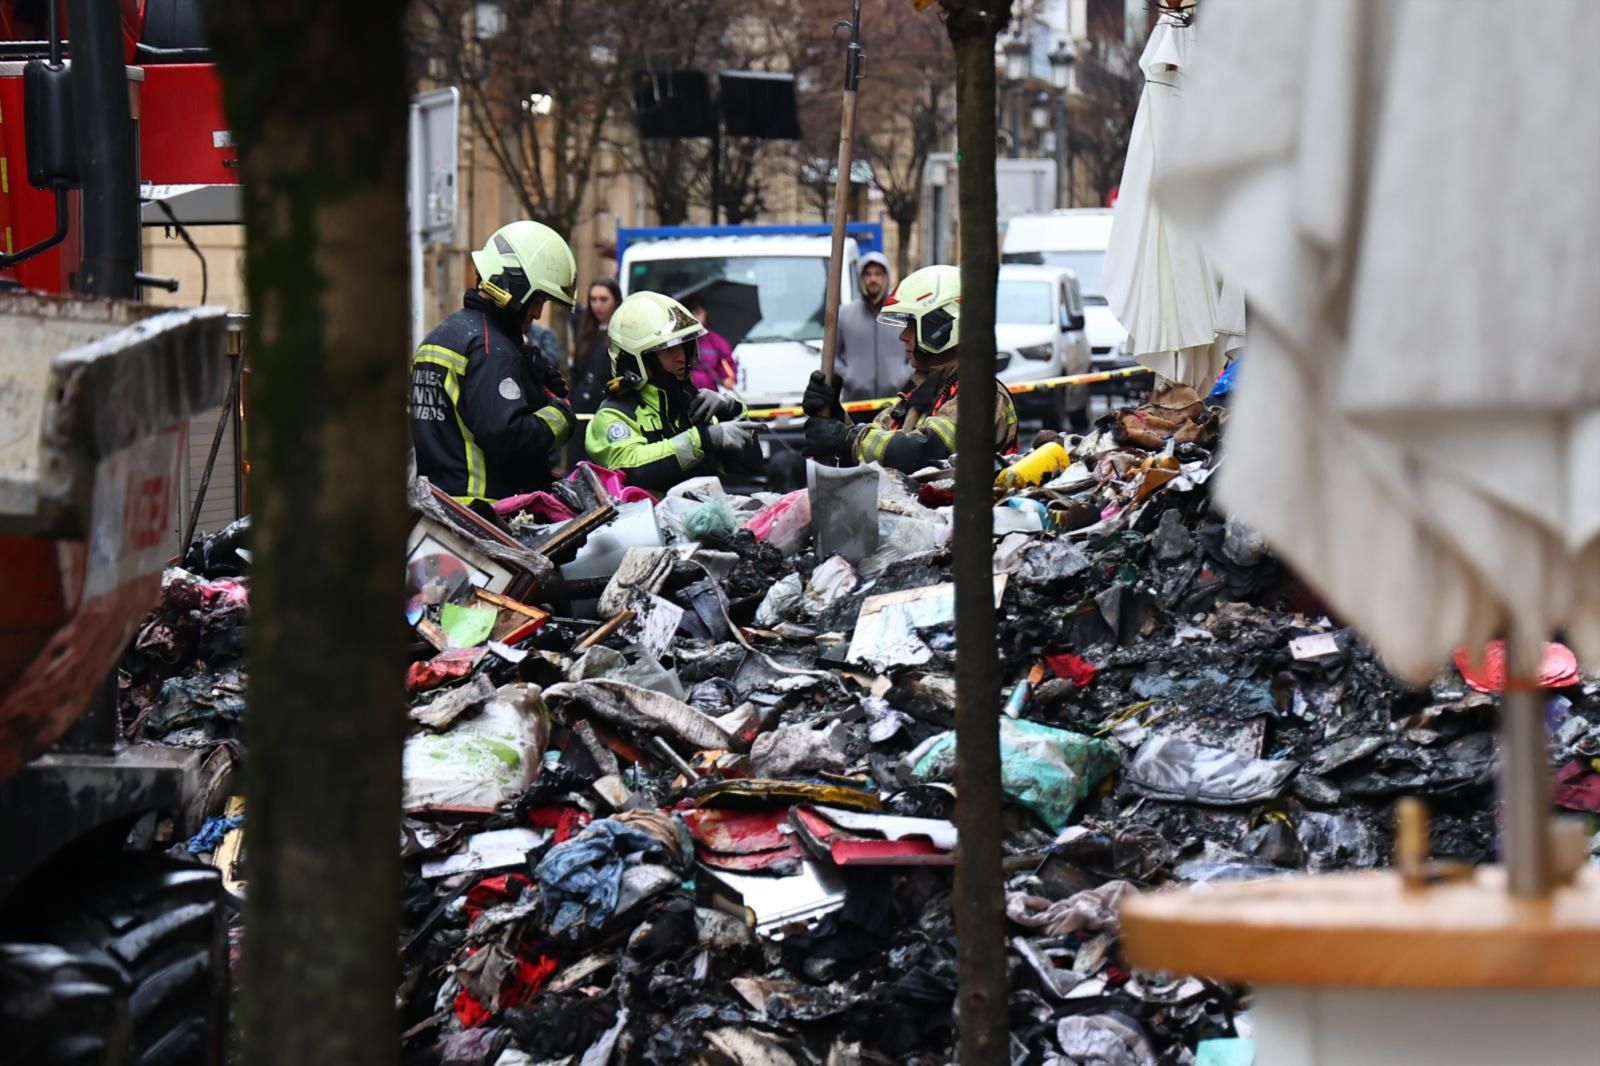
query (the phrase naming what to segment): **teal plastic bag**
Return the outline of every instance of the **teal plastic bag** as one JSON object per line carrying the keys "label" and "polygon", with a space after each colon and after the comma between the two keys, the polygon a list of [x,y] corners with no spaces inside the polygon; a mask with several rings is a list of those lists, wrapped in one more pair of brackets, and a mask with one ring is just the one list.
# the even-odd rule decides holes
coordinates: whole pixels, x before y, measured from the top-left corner
{"label": "teal plastic bag", "polygon": [[[1050,829],[1058,831],[1067,825],[1075,808],[1099,783],[1121,766],[1116,748],[1107,741],[1022,720],[1004,718],[1000,720],[1001,788],[1009,799],[1035,812]],[[911,777],[919,782],[954,780],[957,737],[953,731],[930,738],[906,757],[905,765]]]}

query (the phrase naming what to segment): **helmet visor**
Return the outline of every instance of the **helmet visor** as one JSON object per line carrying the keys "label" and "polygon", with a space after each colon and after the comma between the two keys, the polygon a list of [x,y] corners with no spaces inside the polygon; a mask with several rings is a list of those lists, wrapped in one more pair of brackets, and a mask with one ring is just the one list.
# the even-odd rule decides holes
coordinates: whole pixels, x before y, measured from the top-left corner
{"label": "helmet visor", "polygon": [[685,331],[673,336],[643,348],[638,354],[645,355],[664,350],[680,345],[691,345],[708,332],[702,325],[691,331]]}
{"label": "helmet visor", "polygon": [[879,312],[876,321],[880,324],[892,326],[902,329],[915,323],[915,317],[908,312],[902,311],[884,310]]}

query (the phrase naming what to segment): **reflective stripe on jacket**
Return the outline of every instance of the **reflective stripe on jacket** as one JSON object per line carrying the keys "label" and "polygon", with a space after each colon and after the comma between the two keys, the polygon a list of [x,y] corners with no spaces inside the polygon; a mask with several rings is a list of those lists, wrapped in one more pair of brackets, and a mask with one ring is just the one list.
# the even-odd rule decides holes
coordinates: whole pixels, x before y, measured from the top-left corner
{"label": "reflective stripe on jacket", "polygon": [[545,390],[505,313],[470,291],[461,310],[451,314],[430,332],[412,358],[411,426],[419,473],[463,503],[493,499],[549,487],[549,453],[567,440],[575,423],[568,407]]}
{"label": "reflective stripe on jacket", "polygon": [[[908,473],[948,457],[956,451],[959,383],[953,366],[947,371],[930,375],[913,375],[898,404],[880,413],[872,423],[851,428],[849,439],[852,457],[859,462],[874,462]],[[1018,435],[1016,411],[1009,392],[998,382],[994,413],[996,453],[1016,451]]]}

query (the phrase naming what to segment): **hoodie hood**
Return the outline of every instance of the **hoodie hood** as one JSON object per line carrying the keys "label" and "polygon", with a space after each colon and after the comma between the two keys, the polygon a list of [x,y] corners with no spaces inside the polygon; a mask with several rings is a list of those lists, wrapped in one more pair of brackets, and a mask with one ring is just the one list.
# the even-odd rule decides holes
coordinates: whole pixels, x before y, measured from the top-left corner
{"label": "hoodie hood", "polygon": [[[858,276],[870,264],[875,264],[881,267],[887,275],[883,291],[878,301],[879,306],[893,289],[893,275],[886,256],[880,252],[870,251],[861,256],[858,267]],[[865,298],[861,290],[858,282],[858,292]]]}

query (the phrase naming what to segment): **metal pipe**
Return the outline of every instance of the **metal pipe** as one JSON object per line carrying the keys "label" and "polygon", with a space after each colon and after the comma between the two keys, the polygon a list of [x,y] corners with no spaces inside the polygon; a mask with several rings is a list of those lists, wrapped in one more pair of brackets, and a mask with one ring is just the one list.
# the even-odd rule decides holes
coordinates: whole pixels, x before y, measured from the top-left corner
{"label": "metal pipe", "polygon": [[52,67],[60,67],[62,63],[62,40],[60,30],[60,5],[63,0],[48,0],[48,20],[49,62]]}
{"label": "metal pipe", "polygon": [[1548,768],[1548,743],[1544,722],[1541,691],[1535,683],[1542,653],[1541,644],[1512,634],[1507,637],[1505,661],[1506,684],[1501,711],[1502,850],[1511,895],[1525,897],[1547,897],[1553,886],[1550,839],[1551,801]]}
{"label": "metal pipe", "polygon": [[426,334],[423,305],[425,297],[424,275],[423,206],[426,201],[425,185],[427,178],[424,170],[421,108],[414,101],[408,108],[408,162],[409,190],[408,205],[409,283],[411,298],[411,346],[413,350],[421,346]]}
{"label": "metal pipe", "polygon": [[69,22],[73,33],[70,75],[73,88],[80,172],[83,248],[76,288],[85,295],[130,299],[138,294],[134,276],[138,268],[140,219],[133,124],[129,104],[129,81],[123,62],[120,18],[117,5],[98,0],[67,0]]}

